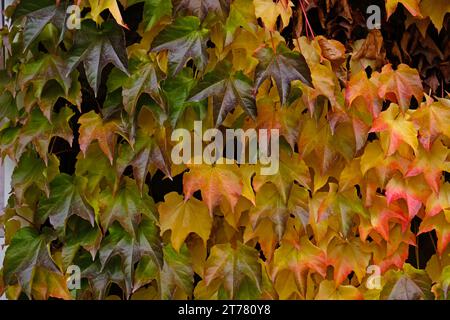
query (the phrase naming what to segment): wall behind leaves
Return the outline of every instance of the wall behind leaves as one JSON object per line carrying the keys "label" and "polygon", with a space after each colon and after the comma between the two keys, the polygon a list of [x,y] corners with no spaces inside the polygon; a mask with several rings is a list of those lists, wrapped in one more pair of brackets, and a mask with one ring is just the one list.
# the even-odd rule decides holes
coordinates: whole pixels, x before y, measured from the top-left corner
{"label": "wall behind leaves", "polygon": [[[0,154],[15,161],[10,199],[0,218],[8,247],[0,277],[0,291],[10,299],[339,299],[447,299],[450,274],[450,184],[448,180],[450,133],[449,66],[450,4],[447,0],[330,1],[308,0],[112,0],[108,1],[20,0],[5,10],[12,26],[2,29],[2,40],[8,54],[5,70],[0,71],[0,116],[6,121],[0,128]],[[273,176],[260,175],[259,164],[205,165],[175,165],[170,157],[174,143],[170,138],[174,129],[185,128],[192,132],[195,120],[201,120],[205,128],[280,129],[280,170]],[[366,8],[373,4],[380,6],[381,29],[368,30]],[[68,290],[66,269],[75,265],[81,269],[81,288]],[[67,6],[80,5],[80,29],[67,28]],[[370,286],[372,266],[380,272],[379,286]]]}

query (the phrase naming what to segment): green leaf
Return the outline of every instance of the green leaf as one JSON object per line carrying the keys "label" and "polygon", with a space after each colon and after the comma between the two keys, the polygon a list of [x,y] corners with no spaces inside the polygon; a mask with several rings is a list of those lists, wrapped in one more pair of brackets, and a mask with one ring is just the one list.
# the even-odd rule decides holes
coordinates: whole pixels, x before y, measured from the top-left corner
{"label": "green leaf", "polygon": [[153,28],[163,17],[167,16],[171,16],[172,12],[172,0],[134,0],[132,1],[128,1],[129,6],[135,3],[140,2],[144,2],[143,16],[143,20],[145,28],[144,30],[147,31]]}
{"label": "green leaf", "polygon": [[88,178],[87,191],[89,193],[94,194],[96,189],[98,189],[101,182],[104,181],[111,187],[114,185],[115,179],[115,172],[113,167],[108,159],[100,148],[98,143],[94,142],[88,148],[85,157],[81,152],[77,157],[76,167],[75,174],[78,176],[82,176]]}
{"label": "green leaf", "polygon": [[44,234],[40,234],[34,229],[30,227],[25,227],[16,232],[6,252],[3,271],[5,282],[10,285],[18,282],[26,294],[31,298],[31,292],[37,266],[58,274],[61,273],[51,257],[49,249],[49,244],[50,240]]}
{"label": "green leaf", "polygon": [[160,94],[160,87],[159,83],[163,76],[157,65],[146,55],[140,57],[139,61],[136,61],[130,76],[124,82],[122,91],[124,107],[128,114],[132,116],[135,114],[139,98],[140,98],[142,94],[147,94],[160,105],[163,105]]}
{"label": "green leaf", "polygon": [[88,203],[84,194],[88,180],[82,177],[76,177],[74,178],[66,174],[60,174],[50,183],[50,195],[48,198],[44,198],[40,201],[37,214],[42,224],[49,216],[50,222],[59,234],[65,234],[66,225],[68,220],[72,215],[76,215],[84,219],[94,226],[95,222],[94,210]]}
{"label": "green leaf", "polygon": [[121,256],[122,266],[125,276],[125,281],[126,295],[129,296],[132,291],[132,275],[134,263],[138,262],[139,256],[139,249],[134,238],[122,228],[116,224],[109,228],[109,235],[102,241],[102,245],[99,252],[100,261],[103,269],[108,261],[113,257],[117,255]]}
{"label": "green leaf", "polygon": [[228,45],[232,43],[234,34],[239,27],[243,27],[246,31],[253,32],[254,30],[254,26],[256,23],[255,10],[253,0],[236,0],[231,3],[230,10],[225,26],[226,36],[225,44]]}
{"label": "green leaf", "polygon": [[51,139],[56,136],[65,139],[71,146],[73,139],[73,133],[69,123],[70,118],[74,115],[73,111],[69,108],[66,107],[61,109],[59,113],[52,113],[52,124],[48,120],[39,109],[35,109],[30,113],[26,123],[21,129],[20,136],[18,140],[19,147],[17,151],[19,158],[25,148],[27,148],[29,143],[32,142],[36,150],[47,165],[48,161],[48,152]]}
{"label": "green leaf", "polygon": [[408,264],[405,264],[402,270],[397,271],[391,270],[384,276],[387,282],[384,286],[380,296],[381,299],[398,300],[415,300],[434,299],[433,294],[431,291],[432,282],[424,270],[417,269]]}
{"label": "green leaf", "polygon": [[14,120],[18,115],[18,111],[15,99],[12,94],[8,91],[4,91],[0,96],[0,119],[7,118],[10,120]]}
{"label": "green leaf", "polygon": [[216,279],[220,279],[223,281],[223,285],[228,294],[230,299],[235,299],[239,291],[244,279],[250,280],[252,285],[255,285],[257,290],[261,292],[262,277],[261,266],[258,262],[258,253],[255,249],[238,242],[235,247],[232,247],[230,243],[224,244],[218,244],[211,248],[211,252],[206,263],[205,270],[205,275],[204,279],[207,285],[211,284]]}
{"label": "green leaf", "polygon": [[178,74],[175,77],[166,79],[162,82],[162,86],[163,94],[165,99],[169,114],[171,125],[175,126],[178,120],[188,105],[187,99],[191,90],[194,86],[196,82],[194,78],[192,73],[192,69],[188,68],[185,68]]}
{"label": "green leaf", "polygon": [[96,96],[100,86],[102,72],[106,65],[112,63],[123,72],[128,75],[128,62],[125,44],[125,39],[123,31],[116,23],[109,21],[102,24],[102,29],[98,29],[93,21],[87,20],[82,23],[81,28],[75,35],[74,44],[69,53],[65,75],[68,76],[82,61],[88,81]]}
{"label": "green leaf", "polygon": [[55,5],[55,1],[40,1],[20,1],[16,9],[12,18],[15,21],[24,16],[26,17],[23,33],[24,51],[28,49],[30,45],[39,35],[43,30],[47,24],[52,23],[60,32],[60,39],[61,41],[66,29],[66,23],[68,16],[66,12],[68,1],[64,1],[63,4]]}
{"label": "green leaf", "polygon": [[160,32],[153,42],[153,51],[169,50],[169,76],[175,76],[182,70],[189,59],[193,59],[196,68],[202,71],[205,69],[208,59],[206,49],[207,35],[209,34],[209,30],[201,27],[199,18],[192,16],[177,18],[173,23]]}
{"label": "green leaf", "polygon": [[223,122],[227,114],[234,109],[239,104],[249,116],[256,120],[256,104],[251,80],[241,72],[231,73],[231,65],[228,63],[222,63],[217,66],[215,70],[207,74],[194,90],[189,101],[193,101],[197,102],[207,98],[213,95],[214,115],[214,119],[217,127]]}
{"label": "green leaf", "polygon": [[34,96],[39,99],[45,86],[49,80],[55,80],[61,87],[67,96],[72,83],[72,77],[69,77],[69,73],[65,73],[66,67],[66,63],[61,57],[50,54],[46,54],[35,61],[23,64],[18,77],[22,90],[29,84],[33,84]]}
{"label": "green leaf", "polygon": [[107,264],[110,259],[117,255],[121,257],[122,261],[122,267],[124,271],[127,296],[138,289],[142,285],[133,286],[132,281],[133,277],[134,265],[137,262],[144,256],[150,257],[159,270],[162,268],[162,252],[160,244],[161,242],[158,235],[159,231],[153,222],[145,219],[139,227],[138,237],[134,239],[128,232],[115,223],[109,230],[109,234],[102,243],[102,246],[99,252],[99,256],[102,268]]}
{"label": "green leaf", "polygon": [[122,226],[130,235],[134,235],[140,221],[144,216],[154,220],[156,211],[153,200],[145,191],[141,197],[138,189],[134,181],[128,178],[125,178],[124,184],[115,194],[108,188],[103,191],[100,196],[100,222],[104,232],[111,226],[114,221],[118,221]]}
{"label": "green leaf", "polygon": [[20,203],[25,200],[24,195],[26,191],[30,186],[35,185],[41,190],[45,192],[48,196],[49,192],[49,180],[48,171],[57,170],[59,162],[46,169],[44,161],[29,151],[22,156],[16,168],[14,169],[12,177],[12,185],[17,200]]}
{"label": "green leaf", "polygon": [[285,105],[288,100],[291,87],[291,82],[298,79],[309,86],[312,86],[312,82],[311,73],[304,57],[300,53],[289,50],[283,43],[279,43],[275,53],[271,48],[263,48],[256,53],[257,57],[260,62],[256,68],[255,82],[256,88],[260,87],[263,81],[271,77],[274,79],[280,96],[281,104]]}
{"label": "green leaf", "polygon": [[117,284],[125,293],[127,289],[125,272],[122,267],[122,263],[118,255],[110,260],[106,266],[102,267],[102,266],[99,260],[97,260],[93,263],[83,270],[81,276],[88,279],[94,295],[95,299],[101,300],[105,298],[106,292],[110,284],[113,283]]}
{"label": "green leaf", "polygon": [[70,265],[72,265],[75,258],[80,248],[84,248],[86,250],[91,254],[92,260],[94,260],[102,239],[102,235],[101,231],[98,226],[92,227],[91,224],[84,220],[80,219],[69,221],[68,227],[66,231],[65,242],[61,252],[63,267],[66,268]]}
{"label": "green leaf", "polygon": [[186,245],[184,243],[178,252],[169,244],[163,248],[164,258],[164,264],[161,276],[161,299],[172,299],[177,289],[181,289],[184,294],[189,297],[192,293],[194,286],[194,272],[192,266],[192,259],[189,251]]}
{"label": "green leaf", "polygon": [[444,292],[444,298],[447,299],[448,299],[448,292],[450,285],[450,265],[449,265],[445,267],[444,267],[441,274],[440,279],[441,284],[443,292]]}
{"label": "green leaf", "polygon": [[133,168],[133,176],[139,188],[141,194],[142,194],[146,177],[151,165],[155,165],[159,169],[167,176],[171,176],[170,172],[169,161],[157,143],[156,138],[147,136],[143,131],[138,131],[135,144],[133,148],[127,143],[121,145],[119,152],[119,156],[117,159],[117,169],[119,176],[123,174],[124,171],[130,164]]}
{"label": "green leaf", "polygon": [[[60,98],[67,100],[71,104],[78,107],[80,109],[82,101],[81,84],[78,80],[79,74],[77,71],[71,72],[72,84],[67,94],[64,91],[60,86],[54,85],[50,82],[45,85],[38,99],[37,103],[43,114],[51,121],[51,114],[54,107]],[[34,105],[30,103],[26,108],[27,109]]]}

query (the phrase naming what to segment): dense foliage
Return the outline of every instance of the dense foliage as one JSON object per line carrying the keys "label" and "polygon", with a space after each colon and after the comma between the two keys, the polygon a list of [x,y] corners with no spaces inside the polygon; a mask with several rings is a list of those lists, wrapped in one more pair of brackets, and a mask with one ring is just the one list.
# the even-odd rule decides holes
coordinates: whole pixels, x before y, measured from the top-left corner
{"label": "dense foliage", "polygon": [[[380,1],[322,0],[75,0],[81,7],[81,29],[67,29],[69,0],[19,0],[6,10],[11,26],[3,28],[2,37],[7,54],[6,67],[0,73],[0,154],[15,161],[10,202],[0,217],[8,246],[0,280],[0,294],[5,290],[8,298],[126,299],[447,299],[450,280],[450,184],[448,180],[450,135],[450,99],[446,96],[450,81],[450,4],[449,0],[394,0]],[[174,165],[171,160],[171,132],[176,128],[193,129],[194,120],[202,120],[204,128],[280,129],[280,169],[275,175],[262,176],[257,164],[205,165]],[[366,8],[373,3],[381,8],[381,29],[368,30]],[[81,270],[81,289],[68,290],[66,269],[76,264]],[[371,266],[378,266],[381,273],[380,286],[370,286]]]}

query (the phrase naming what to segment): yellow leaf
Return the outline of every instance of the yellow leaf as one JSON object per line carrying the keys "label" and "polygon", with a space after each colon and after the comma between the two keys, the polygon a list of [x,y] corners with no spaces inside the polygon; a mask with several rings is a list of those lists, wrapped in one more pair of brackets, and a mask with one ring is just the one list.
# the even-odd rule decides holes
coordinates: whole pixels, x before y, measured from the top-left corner
{"label": "yellow leaf", "polygon": [[379,117],[373,122],[371,132],[387,132],[389,135],[389,146],[387,152],[388,156],[393,154],[400,146],[402,142],[407,143],[417,154],[418,148],[417,128],[415,128],[414,123],[405,116],[399,112],[399,107],[395,104],[391,104],[387,110],[381,113]]}
{"label": "yellow leaf", "polygon": [[212,219],[208,212],[207,207],[200,201],[194,198],[192,198],[186,201],[180,195],[175,192],[173,192],[166,195],[163,203],[160,204],[158,209],[160,216],[161,234],[168,230],[172,230],[171,237],[172,245],[177,252],[179,250],[186,238],[191,232],[195,233],[201,237],[206,245],[206,243],[209,237],[212,225]]}
{"label": "yellow leaf", "polygon": [[282,26],[283,30],[289,23],[290,19],[292,15],[292,7],[294,6],[291,1],[280,1],[274,2],[271,0],[254,0],[255,14],[257,18],[261,18],[263,22],[265,27],[271,31],[276,31],[276,23],[279,16],[281,16]]}
{"label": "yellow leaf", "polygon": [[89,3],[91,8],[91,12],[92,18],[97,24],[101,23],[102,19],[100,15],[104,10],[108,9],[118,24],[126,28],[128,28],[124,22],[120,12],[120,10],[116,1],[117,0],[89,0]]}
{"label": "yellow leaf", "polygon": [[362,300],[363,296],[360,291],[356,287],[348,285],[340,286],[336,289],[334,282],[329,280],[325,280],[320,283],[319,291],[315,299],[318,300]]}
{"label": "yellow leaf", "polygon": [[422,0],[420,4],[420,9],[424,17],[428,16],[439,31],[442,29],[443,24],[446,13],[450,12],[450,1],[446,0]]}
{"label": "yellow leaf", "polygon": [[387,18],[388,18],[394,13],[397,8],[398,4],[400,3],[414,16],[421,16],[419,5],[420,0],[387,0],[386,4]]}

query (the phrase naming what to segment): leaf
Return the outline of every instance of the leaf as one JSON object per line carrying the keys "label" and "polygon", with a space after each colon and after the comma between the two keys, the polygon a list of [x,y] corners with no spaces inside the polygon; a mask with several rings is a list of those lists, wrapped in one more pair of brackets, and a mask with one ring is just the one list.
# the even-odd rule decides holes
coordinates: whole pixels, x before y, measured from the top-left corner
{"label": "leaf", "polygon": [[314,300],[363,300],[363,296],[361,292],[355,287],[351,285],[341,285],[336,288],[334,282],[330,280],[325,280],[320,283],[319,290]]}
{"label": "leaf", "polygon": [[419,141],[426,150],[430,150],[433,144],[440,134],[444,134],[445,136],[450,137],[450,127],[447,125],[450,121],[450,103],[448,103],[446,99],[439,99],[438,101],[430,103],[422,103],[420,107],[411,115],[411,119],[419,128]]}
{"label": "leaf", "polygon": [[250,209],[249,214],[250,223],[254,230],[255,230],[264,218],[269,218],[274,224],[274,233],[279,241],[283,236],[286,226],[287,219],[289,215],[286,205],[286,201],[282,199],[276,187],[270,184],[266,184],[259,189],[256,194],[256,205]]}
{"label": "leaf", "polygon": [[86,158],[87,150],[92,141],[97,140],[102,151],[109,158],[111,165],[113,162],[113,156],[116,142],[115,140],[116,138],[115,131],[118,128],[116,122],[112,121],[104,123],[101,117],[93,111],[88,112],[90,113],[85,113],[79,118],[78,123],[81,125],[79,130],[80,136],[79,140],[80,148]]}
{"label": "leaf", "polygon": [[398,4],[401,3],[413,16],[417,16],[421,17],[421,12],[419,6],[419,0],[387,0],[386,3],[387,18],[388,18],[394,13],[396,9]]}
{"label": "leaf", "polygon": [[2,118],[6,118],[10,120],[14,120],[17,117],[18,113],[17,105],[15,99],[9,91],[4,91],[0,96],[0,117]]}
{"label": "leaf", "polygon": [[193,91],[189,100],[197,102],[212,96],[214,108],[214,121],[217,127],[223,122],[229,112],[233,110],[238,104],[242,107],[248,115],[254,119],[256,118],[256,108],[255,99],[253,95],[253,88],[251,80],[241,72],[231,73],[231,65],[227,63],[220,63],[215,70],[205,75],[205,76]]}
{"label": "leaf", "polygon": [[141,288],[155,280],[159,277],[159,271],[156,265],[150,257],[144,256],[138,263],[135,272],[133,281],[134,285],[133,291],[139,291],[138,287]]}
{"label": "leaf", "polygon": [[46,167],[44,161],[32,153],[26,153],[21,158],[17,166],[14,170],[12,176],[12,186],[14,189],[15,196],[19,203],[22,203],[25,199],[24,197],[25,193],[30,186],[35,185],[41,190],[43,191],[48,195],[50,191],[48,178],[54,177],[54,173],[57,173],[59,163],[51,162],[51,166]]}
{"label": "leaf", "polygon": [[23,35],[24,47],[24,51],[26,51],[34,40],[41,34],[47,24],[52,23],[60,32],[60,39],[61,41],[66,28],[67,15],[66,14],[67,3],[65,0],[62,5],[55,5],[53,1],[45,0],[47,1],[33,1],[32,3],[29,1],[21,1],[16,8],[12,18],[14,22],[20,18],[25,16],[26,22],[25,20]]}
{"label": "leaf", "polygon": [[389,156],[395,153],[401,144],[403,142],[409,145],[417,154],[418,148],[417,130],[412,122],[405,116],[399,112],[399,107],[395,104],[391,104],[389,108],[381,113],[378,118],[374,120],[370,132],[387,132],[389,139],[389,144],[386,155]]}
{"label": "leaf", "polygon": [[174,249],[179,252],[182,245],[186,238],[191,232],[197,234],[204,241],[205,245],[209,238],[212,225],[212,219],[208,212],[207,207],[200,201],[194,198],[183,200],[183,197],[174,192],[172,192],[164,196],[164,202],[159,205],[158,209],[160,216],[161,235],[167,230],[171,230],[171,241]]}
{"label": "leaf", "polygon": [[279,134],[284,137],[289,144],[292,151],[295,149],[295,144],[298,138],[299,132],[299,125],[301,110],[295,106],[290,106],[286,108],[279,108],[271,98],[263,98],[258,100],[258,104],[257,129],[266,129],[270,130],[274,129],[279,130]]}
{"label": "leaf", "polygon": [[275,2],[271,0],[255,0],[253,1],[255,8],[255,14],[257,18],[261,18],[263,22],[265,27],[271,31],[276,31],[276,23],[279,16],[281,16],[282,25],[282,29],[288,26],[292,15],[292,7],[295,7],[291,1],[285,1],[283,0]]}
{"label": "leaf", "polygon": [[343,109],[343,99],[338,81],[335,77],[333,71],[330,67],[320,64],[315,64],[310,67],[312,82],[315,88],[314,95],[327,97],[329,100],[334,111],[335,110]]}
{"label": "leaf", "polygon": [[409,166],[408,170],[406,173],[406,177],[410,177],[415,176],[422,174],[430,187],[435,193],[439,193],[440,183],[441,177],[444,171],[449,171],[450,163],[446,160],[449,153],[448,148],[443,145],[441,141],[436,141],[433,145],[430,151],[420,148],[413,162]]}
{"label": "leaf", "polygon": [[153,199],[145,192],[141,195],[134,181],[129,178],[124,179],[123,187],[118,190],[117,193],[113,193],[109,188],[104,190],[100,195],[99,206],[100,212],[99,216],[101,225],[104,232],[116,221],[131,235],[136,234],[140,221],[145,217],[154,220],[156,211],[155,210]]}
{"label": "leaf", "polygon": [[94,22],[88,20],[81,23],[81,29],[76,33],[73,46],[68,55],[66,73],[67,77],[82,61],[86,73],[87,79],[96,96],[97,96],[101,80],[102,72],[106,65],[111,63],[124,73],[128,75],[128,62],[125,44],[125,39],[123,31],[115,24],[111,22],[107,22],[103,24],[101,29],[97,29]]}
{"label": "leaf", "polygon": [[205,69],[208,59],[206,51],[206,43],[209,30],[205,28],[201,27],[200,20],[196,17],[188,16],[177,19],[160,33],[158,35],[154,40],[152,46],[153,46],[152,51],[169,50],[169,56],[168,58],[169,62],[168,72],[171,77],[175,76],[182,70],[189,59],[193,60],[197,69],[201,71]]}
{"label": "leaf", "polygon": [[408,179],[403,178],[398,175],[394,175],[389,181],[386,186],[386,197],[388,204],[399,199],[404,199],[407,203],[409,215],[409,221],[417,214],[426,198],[429,196],[430,191],[427,185],[417,177],[413,177]]}
{"label": "leaf", "polygon": [[51,80],[56,80],[67,96],[72,83],[72,78],[68,76],[65,72],[66,65],[64,61],[61,57],[49,54],[47,54],[37,60],[24,65],[23,66],[19,74],[19,81],[23,89],[29,84],[33,84],[34,96],[40,100],[41,95],[45,85]]}
{"label": "leaf", "polygon": [[398,104],[403,112],[409,109],[411,98],[414,96],[420,104],[423,97],[423,89],[420,77],[417,71],[404,64],[399,65],[396,70],[393,70],[392,65],[388,64],[383,67],[381,73],[376,73],[371,77],[376,79],[379,83],[378,91],[379,97],[384,98]]}
{"label": "leaf", "polygon": [[400,207],[393,204],[388,204],[386,198],[379,196],[375,196],[370,207],[368,208],[370,215],[371,224],[376,231],[387,241],[389,241],[390,229],[389,222],[392,220],[401,222],[404,227],[410,222],[405,215]]}
{"label": "leaf", "polygon": [[135,114],[139,98],[144,94],[148,94],[151,98],[160,104],[162,104],[160,96],[160,87],[159,83],[162,78],[161,72],[155,62],[154,62],[146,55],[141,55],[135,66],[130,76],[125,80],[122,88],[123,102],[125,109],[130,116],[134,116]]}
{"label": "leaf", "polygon": [[[3,271],[5,282],[10,285],[18,282],[30,299],[32,297],[32,293],[35,289],[44,299],[49,295],[56,297],[69,299],[70,298],[64,278],[50,255],[49,244],[50,240],[44,234],[40,234],[34,229],[30,227],[25,227],[16,232],[6,252]],[[43,281],[47,282],[50,286],[42,285]],[[43,288],[48,293],[42,293]]]}
{"label": "leaf", "polygon": [[5,145],[6,152],[11,159],[17,162],[25,151],[28,146],[33,145],[35,149],[46,165],[48,165],[50,156],[48,154],[49,146],[52,138],[59,137],[66,140],[71,146],[73,139],[73,135],[72,130],[69,125],[70,118],[74,115],[73,111],[69,108],[63,107],[58,114],[54,113],[51,116],[52,123],[51,124],[39,109],[34,109],[29,113],[27,118],[23,119],[24,123],[22,127],[18,127],[10,128],[11,135],[7,136],[8,142],[6,147]]}
{"label": "leaf", "polygon": [[443,270],[441,275],[440,280],[442,284],[442,288],[444,292],[444,298],[447,299],[448,295],[448,291],[450,284],[450,266],[446,266]]}
{"label": "leaf", "polygon": [[76,176],[85,177],[88,179],[87,190],[88,193],[95,193],[95,190],[99,188],[100,183],[104,181],[110,187],[114,185],[116,177],[116,174],[110,162],[103,152],[96,141],[90,145],[87,151],[85,156],[81,153],[77,154],[77,159],[75,171]]}
{"label": "leaf", "polygon": [[278,236],[274,230],[276,227],[272,221],[268,219],[262,219],[254,229],[251,223],[246,226],[243,238],[244,243],[248,243],[253,239],[257,240],[261,248],[261,250],[268,262],[272,260],[275,249],[278,243]]}
{"label": "leaf", "polygon": [[196,16],[201,20],[204,20],[211,11],[219,17],[219,18],[223,18],[227,17],[230,5],[231,0],[180,0],[176,8],[176,12],[185,11],[190,14]]}
{"label": "leaf", "polygon": [[420,5],[420,11],[424,17],[429,17],[438,31],[438,32],[442,29],[446,13],[450,12],[450,3],[445,0],[432,0],[434,1],[426,0],[421,0]]}
{"label": "leaf", "polygon": [[329,260],[334,268],[334,279],[337,285],[340,285],[351,272],[354,272],[360,284],[366,273],[366,269],[369,264],[371,256],[370,252],[368,250],[358,238],[356,238],[346,242],[335,239],[330,244],[328,248]]}
{"label": "leaf", "polygon": [[280,152],[279,169],[274,175],[261,175],[258,171],[253,180],[253,186],[256,192],[266,183],[273,183],[276,187],[282,198],[286,202],[290,191],[294,182],[298,182],[304,187],[308,189],[311,182],[310,173],[305,163],[298,154],[294,153],[290,156],[288,152]]}
{"label": "leaf", "polygon": [[431,290],[431,281],[424,271],[414,268],[408,264],[404,264],[403,270],[396,271],[392,270],[383,277],[387,278],[387,282],[384,286],[380,297],[381,299],[398,300],[419,300],[432,299],[433,297]]}
{"label": "leaf", "polygon": [[299,240],[294,241],[296,242],[283,241],[279,248],[275,251],[274,260],[274,268],[273,272],[278,275],[279,275],[282,270],[290,270],[294,275],[298,284],[303,282],[302,278],[308,271],[316,272],[322,276],[326,276],[327,262],[326,252],[316,246],[304,236]]}
{"label": "leaf", "polygon": [[113,283],[117,284],[125,293],[127,289],[126,283],[126,277],[124,271],[122,267],[122,263],[119,256],[116,256],[110,260],[106,266],[102,267],[99,258],[92,263],[86,268],[82,270],[82,278],[87,278],[89,281],[91,290],[93,291],[93,297],[98,300],[105,299],[106,292],[110,284]]}
{"label": "leaf", "polygon": [[60,274],[55,273],[47,270],[46,268],[36,267],[34,273],[33,280],[32,295],[34,299],[39,300],[50,300],[51,297],[56,298],[68,300],[72,300],[72,297],[68,291],[67,286],[66,279]]}
{"label": "leaf", "polygon": [[231,2],[230,8],[230,12],[227,18],[225,26],[226,35],[225,45],[232,43],[233,38],[234,34],[239,27],[241,27],[250,32],[253,32],[252,25],[256,20],[254,7],[253,0],[236,0]]}
{"label": "leaf", "polygon": [[135,263],[140,260],[143,256],[148,256],[155,263],[157,268],[162,269],[162,252],[158,235],[158,230],[152,222],[148,220],[144,220],[139,227],[138,236],[136,239],[127,231],[116,224],[109,228],[109,234],[102,242],[102,246],[99,252],[100,261],[103,269],[110,260],[117,255],[121,256],[122,266],[125,277],[126,295],[130,296],[132,292],[138,289],[141,285],[135,286],[132,284],[134,268]]}
{"label": "leaf", "polygon": [[189,168],[189,172],[183,175],[183,190],[186,199],[190,199],[195,191],[200,190],[205,203],[208,208],[211,215],[213,214],[213,209],[219,205],[222,199],[227,200],[233,210],[238,200],[242,193],[243,186],[238,171],[238,167],[234,164],[221,164],[211,165],[205,164],[197,165],[193,164],[188,166]]}
{"label": "leaf", "polygon": [[99,249],[102,238],[102,234],[100,229],[98,226],[92,227],[87,221],[79,219],[69,224],[68,228],[66,230],[66,240],[61,252],[61,258],[64,270],[74,263],[80,248],[82,248],[90,253],[92,260],[94,260]]}
{"label": "leaf", "polygon": [[450,223],[443,212],[439,214],[432,217],[427,217],[421,222],[419,230],[419,234],[425,233],[430,231],[435,230],[438,239],[437,244],[437,252],[442,256],[450,241]]}
{"label": "leaf", "polygon": [[336,40],[331,39],[329,40],[322,36],[318,36],[317,41],[320,47],[322,56],[332,62],[333,66],[341,64],[345,59],[345,52],[346,50],[344,45],[340,42]]}
{"label": "leaf", "polygon": [[172,12],[172,0],[144,0],[143,20],[145,27],[145,31],[151,30],[163,17],[167,16],[171,16]]}
{"label": "leaf", "polygon": [[155,166],[163,172],[166,176],[171,177],[169,161],[155,139],[155,137],[149,137],[143,131],[138,131],[135,144],[133,149],[128,143],[120,145],[119,152],[119,156],[116,162],[118,174],[121,175],[130,164],[133,168],[133,176],[139,188],[141,195],[143,191],[146,177],[151,165]]}
{"label": "leaf", "polygon": [[353,101],[354,101],[359,97],[363,98],[365,102],[367,107],[371,113],[374,118],[378,117],[378,116],[381,111],[381,100],[378,96],[377,86],[367,78],[366,72],[362,70],[351,77],[347,84],[345,95],[346,101],[349,106],[351,106]]}
{"label": "leaf", "polygon": [[40,201],[37,214],[42,224],[49,217],[51,223],[59,233],[64,234],[65,232],[67,221],[73,215],[77,215],[91,223],[94,227],[94,212],[92,207],[88,204],[83,192],[87,183],[87,179],[75,179],[65,174],[60,174],[50,183],[50,194],[48,198],[45,198]]}
{"label": "leaf", "polygon": [[295,80],[299,80],[309,86],[312,86],[311,72],[303,56],[297,52],[291,51],[283,44],[279,44],[275,52],[270,48],[263,48],[256,53],[257,57],[260,62],[256,68],[255,75],[255,87],[258,88],[262,85],[263,81],[271,77],[274,79],[280,96],[281,105],[285,105],[291,88],[291,82]]}
{"label": "leaf", "polygon": [[445,182],[443,185],[440,189],[438,194],[433,193],[428,199],[426,205],[426,210],[427,216],[433,216],[444,210],[449,209],[450,209],[450,183]]}
{"label": "leaf", "polygon": [[[73,105],[78,107],[80,111],[82,99],[81,86],[80,82],[78,81],[79,73],[76,71],[71,73],[71,78],[72,84],[67,94],[64,91],[60,86],[50,85],[45,85],[36,102],[40,109],[47,119],[51,122],[52,120],[52,112],[57,103],[59,99],[65,99],[69,103]],[[68,113],[69,113],[70,109],[69,107],[62,109]],[[33,107],[34,103],[30,103],[27,107]],[[39,91],[30,92],[30,93],[37,94]],[[68,140],[69,144],[72,142]],[[33,86],[33,90],[35,89]]]}
{"label": "leaf", "polygon": [[217,279],[220,279],[230,299],[234,299],[240,290],[243,281],[246,278],[256,285],[256,289],[261,292],[262,277],[261,268],[257,260],[258,254],[256,250],[239,242],[233,247],[229,244],[218,244],[211,248],[211,252],[207,260],[205,268],[205,274],[204,279],[207,286]]}
{"label": "leaf", "polygon": [[175,77],[164,80],[161,84],[166,105],[167,105],[170,118],[171,125],[175,127],[178,121],[183,114],[184,110],[191,105],[187,102],[191,89],[195,86],[196,82],[193,76],[192,70],[189,68],[185,68],[178,74]]}
{"label": "leaf", "polygon": [[173,299],[178,290],[181,289],[185,299],[191,295],[194,287],[194,272],[192,268],[192,259],[186,245],[182,245],[179,250],[174,249],[169,243],[163,248],[164,258],[164,265],[161,277],[161,299]]}
{"label": "leaf", "polygon": [[91,8],[91,15],[93,20],[98,24],[100,24],[101,18],[100,14],[105,10],[108,9],[118,24],[126,28],[127,28],[126,24],[125,24],[121,15],[119,7],[116,0],[89,0],[89,4]]}

